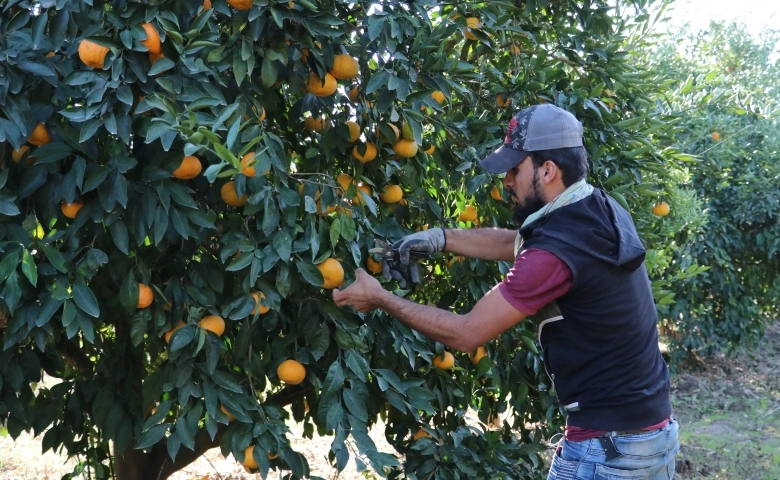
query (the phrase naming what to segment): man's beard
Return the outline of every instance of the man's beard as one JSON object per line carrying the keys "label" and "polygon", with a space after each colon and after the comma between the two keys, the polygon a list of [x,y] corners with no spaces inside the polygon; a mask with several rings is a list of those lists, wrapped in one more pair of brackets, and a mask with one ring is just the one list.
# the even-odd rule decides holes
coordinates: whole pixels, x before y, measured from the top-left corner
{"label": "man's beard", "polygon": [[[523,199],[524,203],[523,205],[520,204],[518,198],[513,209],[513,218],[520,226],[531,215],[545,206],[546,204],[542,198],[539,189],[538,172],[535,168],[532,183],[532,192]],[[512,194],[516,197],[516,193],[512,190]]]}

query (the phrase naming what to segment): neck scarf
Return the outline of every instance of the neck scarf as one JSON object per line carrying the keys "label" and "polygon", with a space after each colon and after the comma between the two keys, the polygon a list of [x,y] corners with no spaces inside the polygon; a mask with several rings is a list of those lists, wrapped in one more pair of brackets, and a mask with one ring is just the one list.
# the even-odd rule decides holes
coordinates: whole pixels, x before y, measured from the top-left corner
{"label": "neck scarf", "polygon": [[[588,184],[586,179],[582,179],[568,187],[568,188],[539,210],[528,216],[521,226],[521,229],[527,225],[545,216],[551,212],[559,208],[576,202],[592,194],[594,187]],[[518,233],[515,242],[515,255],[518,254],[522,246],[523,240],[522,236]]]}

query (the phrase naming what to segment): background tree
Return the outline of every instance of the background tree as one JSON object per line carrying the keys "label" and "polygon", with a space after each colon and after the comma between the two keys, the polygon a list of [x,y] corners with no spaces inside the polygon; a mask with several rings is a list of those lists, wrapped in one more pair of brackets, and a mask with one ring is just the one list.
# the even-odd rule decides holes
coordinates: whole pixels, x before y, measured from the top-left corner
{"label": "background tree", "polygon": [[[564,422],[534,342],[535,326],[522,324],[472,356],[454,355],[379,312],[362,316],[333,306],[328,289],[351,279],[356,266],[370,265],[367,251],[378,237],[391,241],[425,226],[507,226],[512,216],[499,191],[500,181],[479,170],[477,161],[501,143],[507,122],[518,107],[552,101],[583,119],[593,182],[642,217],[671,177],[669,165],[686,158],[673,148],[659,150],[651,140],[669,129],[655,103],[663,85],[652,71],[638,66],[628,52],[650,44],[651,9],[666,3],[641,0],[622,3],[563,0],[440,5],[432,1],[369,3],[249,0],[110,1],[6,1],[0,17],[0,156],[0,282],[3,350],[0,356],[0,414],[13,438],[25,431],[43,435],[43,448],[63,450],[97,478],[163,479],[216,445],[262,475],[279,468],[295,479],[310,476],[305,458],[288,445],[288,422],[303,422],[305,435],[333,435],[330,460],[339,471],[351,460],[388,478],[535,478],[543,474],[539,445]],[[388,283],[399,295],[464,312],[505,273],[510,265],[441,257],[426,264],[423,285],[410,292]],[[378,451],[366,431],[382,418],[389,443],[405,458]],[[499,428],[476,427],[465,420],[471,410],[486,424],[508,412]],[[62,381],[51,388],[32,389],[44,372]]]}
{"label": "background tree", "polygon": [[669,201],[673,206],[669,221],[657,231],[665,239],[669,270],[684,270],[696,264],[708,267],[708,271],[680,285],[675,301],[662,310],[663,323],[678,354],[713,351],[756,341],[762,336],[764,323],[777,317],[780,285],[777,275],[780,243],[778,219],[780,165],[777,160],[779,130],[777,122],[779,87],[778,80],[778,34],[769,30],[755,38],[734,23],[712,23],[707,31],[695,32],[684,29],[664,39],[647,60],[669,77],[669,92],[664,103],[668,114],[678,118],[671,146],[694,155],[696,160],[676,173],[679,186],[697,195],[693,197],[672,193]]}

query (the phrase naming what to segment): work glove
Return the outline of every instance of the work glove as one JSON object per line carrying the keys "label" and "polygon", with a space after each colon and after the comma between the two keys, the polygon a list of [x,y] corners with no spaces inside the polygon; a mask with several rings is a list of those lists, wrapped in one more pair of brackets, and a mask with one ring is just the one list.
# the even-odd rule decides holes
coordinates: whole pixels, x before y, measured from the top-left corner
{"label": "work glove", "polygon": [[[435,228],[408,235],[393,244],[391,249],[398,252],[398,262],[383,261],[383,277],[398,280],[400,288],[406,288],[407,281],[414,283],[420,283],[419,273],[417,267],[417,261],[421,258],[444,250],[446,243],[445,234],[443,228]],[[410,258],[415,260],[410,266]]]}

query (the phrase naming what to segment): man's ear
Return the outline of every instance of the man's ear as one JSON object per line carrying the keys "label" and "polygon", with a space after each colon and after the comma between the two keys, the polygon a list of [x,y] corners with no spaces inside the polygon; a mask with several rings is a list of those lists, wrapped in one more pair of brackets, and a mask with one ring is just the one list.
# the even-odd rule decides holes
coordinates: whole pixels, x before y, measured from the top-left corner
{"label": "man's ear", "polygon": [[562,180],[562,172],[558,166],[554,162],[550,160],[546,160],[540,168],[540,177],[543,183],[552,183],[557,180]]}

